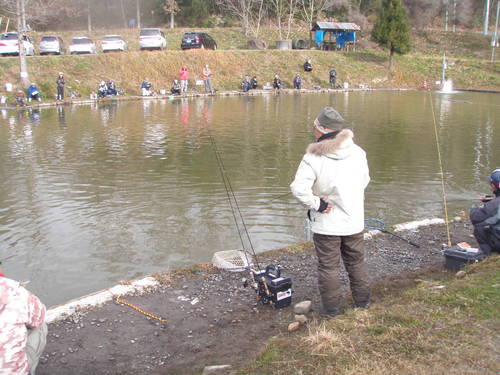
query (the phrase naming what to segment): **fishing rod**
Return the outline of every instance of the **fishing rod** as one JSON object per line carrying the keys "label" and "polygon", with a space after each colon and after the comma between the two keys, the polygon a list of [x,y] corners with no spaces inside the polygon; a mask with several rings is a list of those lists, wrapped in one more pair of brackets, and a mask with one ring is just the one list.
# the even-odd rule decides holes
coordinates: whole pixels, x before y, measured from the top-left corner
{"label": "fishing rod", "polygon": [[[287,307],[291,304],[292,286],[292,278],[281,276],[281,267],[270,264],[263,269],[260,266],[257,255],[255,250],[239,205],[219,150],[210,131],[208,134],[212,144],[219,171],[221,175],[237,230],[241,242],[252,280],[251,285],[255,292],[258,300],[265,305],[270,304],[277,308]],[[257,270],[250,267],[250,263],[248,259],[248,252],[245,248],[242,231],[238,222],[237,213],[250,246]],[[243,285],[247,286],[249,282],[245,281]]]}
{"label": "fishing rod", "polygon": [[417,244],[413,242],[408,239],[398,235],[395,233],[386,229],[386,225],[385,224],[382,220],[374,218],[366,218],[364,228],[366,229],[377,230],[391,235],[398,239],[402,240],[415,247],[420,248],[420,245]]}

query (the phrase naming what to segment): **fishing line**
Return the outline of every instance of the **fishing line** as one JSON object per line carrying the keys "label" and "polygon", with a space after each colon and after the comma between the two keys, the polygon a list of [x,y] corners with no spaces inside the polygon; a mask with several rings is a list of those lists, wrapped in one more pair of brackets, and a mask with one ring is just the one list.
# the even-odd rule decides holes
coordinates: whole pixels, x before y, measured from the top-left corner
{"label": "fishing line", "polygon": [[[238,212],[240,219],[251,249],[257,268],[260,269],[260,266],[246,225],[233,189],[231,183],[229,179],[222,159],[216,143],[214,138],[209,131],[208,135],[211,141],[216,159],[219,170],[221,175],[228,199],[237,230],[244,252],[247,264],[250,264],[245,247],[242,232],[236,216],[236,211]],[[234,205],[232,204],[234,199]]]}
{"label": "fishing line", "polygon": [[443,197],[443,202],[445,217],[445,223],[447,234],[448,246],[451,246],[451,238],[448,217],[448,212],[446,192],[445,185],[444,175],[442,161],[439,138],[436,119],[435,114],[431,92],[429,90],[430,105],[433,119],[435,136],[437,151],[440,170],[441,178],[442,193]]}

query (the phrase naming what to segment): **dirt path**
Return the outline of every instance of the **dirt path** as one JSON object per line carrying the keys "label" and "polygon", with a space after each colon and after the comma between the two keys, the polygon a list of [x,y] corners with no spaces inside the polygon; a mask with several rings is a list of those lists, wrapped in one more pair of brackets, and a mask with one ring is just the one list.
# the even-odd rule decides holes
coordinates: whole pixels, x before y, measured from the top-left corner
{"label": "dirt path", "polygon": [[[252,290],[243,288],[241,280],[247,273],[217,272],[210,268],[172,275],[172,282],[146,294],[126,297],[126,301],[139,306],[149,312],[168,319],[167,324],[150,319],[128,307],[111,302],[87,312],[80,312],[62,321],[50,325],[47,348],[37,371],[37,375],[100,374],[199,374],[205,365],[230,364],[238,366],[253,358],[266,340],[273,336],[287,334],[287,325],[293,320],[293,308],[276,310],[268,306],[257,305]],[[367,242],[367,261],[374,282],[386,280],[394,276],[442,265],[443,257],[440,252],[440,244],[447,241],[443,226],[431,226],[402,234],[423,246],[419,249],[386,235],[381,235]],[[316,283],[316,260],[309,245],[305,251],[294,253],[288,252],[274,253],[262,264],[271,262],[284,266],[283,274],[292,277],[294,289],[293,303],[310,298],[316,304],[319,300]],[[473,242],[470,236],[471,230],[466,224],[457,223],[452,226],[453,242],[464,241]],[[374,295],[375,304],[383,289]],[[346,307],[352,302],[346,297],[345,303]],[[343,274],[344,285],[348,278]]]}

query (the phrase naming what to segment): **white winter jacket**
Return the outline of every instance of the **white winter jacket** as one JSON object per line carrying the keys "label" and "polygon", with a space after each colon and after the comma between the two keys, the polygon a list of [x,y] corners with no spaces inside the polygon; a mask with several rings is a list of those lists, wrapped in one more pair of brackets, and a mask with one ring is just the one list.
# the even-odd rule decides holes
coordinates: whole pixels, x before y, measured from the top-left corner
{"label": "white winter jacket", "polygon": [[[296,173],[295,179],[290,186],[293,194],[299,201],[309,209],[312,222],[312,231],[319,234],[344,236],[359,233],[364,229],[364,191],[370,180],[368,167],[365,152],[353,142],[353,134],[351,130],[344,129],[334,138],[315,143],[309,145]],[[328,213],[317,212],[320,205],[320,199],[323,195],[329,197],[328,203],[333,204],[333,209]]]}

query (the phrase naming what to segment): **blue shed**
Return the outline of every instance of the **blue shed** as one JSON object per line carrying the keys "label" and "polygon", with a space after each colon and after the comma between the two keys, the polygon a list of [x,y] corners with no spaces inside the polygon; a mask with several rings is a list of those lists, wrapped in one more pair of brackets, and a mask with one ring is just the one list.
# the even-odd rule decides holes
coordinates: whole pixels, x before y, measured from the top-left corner
{"label": "blue shed", "polygon": [[[325,50],[344,50],[349,49],[349,47],[355,48],[356,38],[356,32],[361,30],[359,26],[354,23],[332,22],[314,22],[311,32],[315,33],[314,39],[318,48]],[[312,34],[310,39],[312,41]]]}

